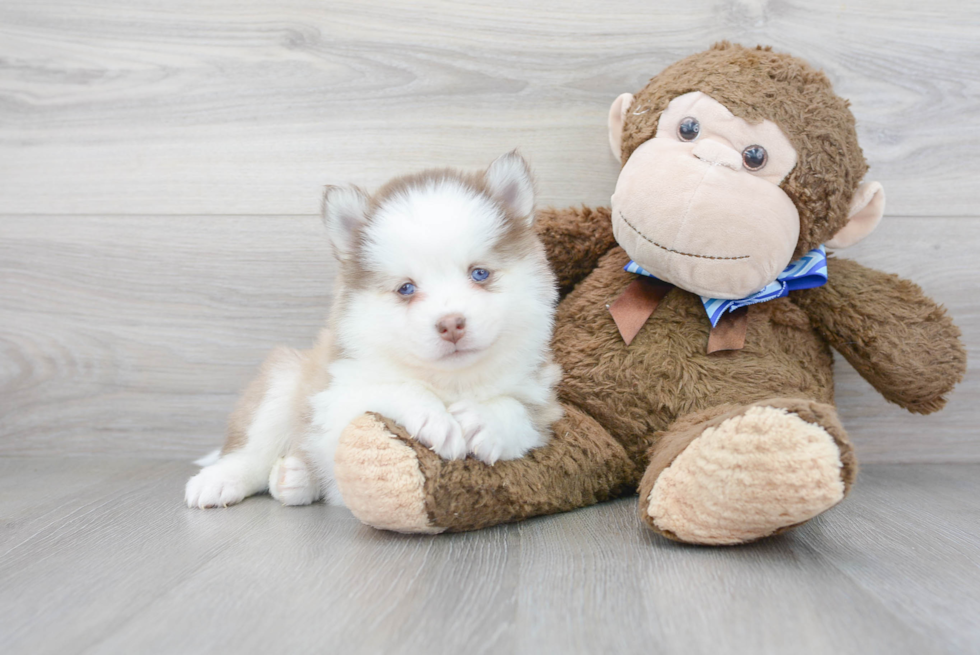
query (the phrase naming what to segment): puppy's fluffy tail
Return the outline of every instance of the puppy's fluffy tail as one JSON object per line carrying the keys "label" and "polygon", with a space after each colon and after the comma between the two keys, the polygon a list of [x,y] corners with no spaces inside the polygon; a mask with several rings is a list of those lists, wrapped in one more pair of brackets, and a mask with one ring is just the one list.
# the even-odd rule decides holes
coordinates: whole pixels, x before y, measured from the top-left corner
{"label": "puppy's fluffy tail", "polygon": [[217,463],[220,457],[221,449],[215,449],[215,450],[196,460],[192,463],[202,468]]}

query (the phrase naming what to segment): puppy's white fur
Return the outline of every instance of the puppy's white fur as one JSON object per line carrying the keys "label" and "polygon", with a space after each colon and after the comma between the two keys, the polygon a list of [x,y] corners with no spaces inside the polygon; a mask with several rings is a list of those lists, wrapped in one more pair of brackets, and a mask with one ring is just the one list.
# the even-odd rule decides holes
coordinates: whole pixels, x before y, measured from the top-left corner
{"label": "puppy's white fur", "polygon": [[[549,348],[556,294],[554,279],[533,229],[533,183],[526,164],[515,152],[497,159],[481,176],[448,171],[433,171],[392,181],[371,198],[354,187],[330,187],[324,197],[323,218],[341,271],[329,329],[313,351],[299,352],[281,348],[273,354],[233,415],[222,456],[187,483],[186,500],[190,507],[224,506],[266,489],[286,505],[307,504],[323,497],[333,504],[343,504],[334,482],[333,461],[340,434],[350,421],[365,412],[377,412],[403,425],[409,434],[449,460],[471,455],[487,463],[517,458],[547,442],[550,424],[562,415],[553,390],[560,376]],[[449,324],[458,330],[445,334]]]}

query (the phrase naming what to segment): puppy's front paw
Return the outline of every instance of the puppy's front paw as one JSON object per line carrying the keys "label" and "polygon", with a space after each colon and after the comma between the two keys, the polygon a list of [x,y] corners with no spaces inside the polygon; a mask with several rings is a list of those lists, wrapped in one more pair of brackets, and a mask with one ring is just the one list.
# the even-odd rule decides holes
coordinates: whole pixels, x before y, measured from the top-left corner
{"label": "puppy's front paw", "polygon": [[467,445],[464,439],[462,430],[457,420],[446,411],[428,408],[417,408],[410,411],[398,421],[404,426],[411,436],[432,449],[436,453],[445,459],[460,459],[465,458],[467,451]]}
{"label": "puppy's front paw", "polygon": [[197,474],[188,480],[185,489],[185,500],[189,508],[202,508],[225,507],[242,501],[246,494],[246,485],[239,475],[218,464],[206,467]]}
{"label": "puppy's front paw", "polygon": [[469,452],[482,461],[491,465],[500,460],[516,459],[524,455],[528,450],[541,444],[540,436],[528,419],[526,409],[514,399],[504,399],[487,405],[468,400],[459,401],[449,407],[450,413],[460,424]]}
{"label": "puppy's front paw", "polygon": [[294,456],[278,459],[270,474],[269,487],[270,494],[284,505],[291,506],[308,505],[319,499],[320,493],[314,477],[303,460]]}
{"label": "puppy's front paw", "polygon": [[449,412],[459,422],[468,450],[479,459],[491,465],[500,458],[501,450],[498,438],[493,434],[494,428],[484,407],[474,401],[464,400],[452,404],[449,408]]}

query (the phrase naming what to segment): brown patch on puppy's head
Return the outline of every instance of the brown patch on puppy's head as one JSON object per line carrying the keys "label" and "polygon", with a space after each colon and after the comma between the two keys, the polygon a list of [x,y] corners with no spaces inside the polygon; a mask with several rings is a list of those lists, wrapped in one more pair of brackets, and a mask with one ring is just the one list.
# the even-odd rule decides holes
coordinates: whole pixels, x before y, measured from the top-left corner
{"label": "brown patch on puppy's head", "polygon": [[[353,188],[330,189],[324,201],[324,217],[340,266],[338,298],[332,318],[342,350],[382,353],[409,366],[450,368],[471,365],[525,337],[527,322],[549,328],[555,283],[533,228],[534,191],[530,170],[520,156],[513,152],[496,159],[485,172],[471,174],[449,169],[430,170],[392,180],[371,197]],[[457,325],[451,344],[442,335],[444,325]]]}
{"label": "brown patch on puppy's head", "polygon": [[753,49],[722,42],[705,51],[686,58],[668,67],[638,92],[625,113],[621,143],[622,163],[642,144],[655,136],[661,115],[673,98],[699,90],[722,104],[736,116],[754,124],[768,119],[779,126],[797,150],[798,158],[796,166],[780,185],[798,208],[800,219],[800,235],[794,258],[827,241],[847,224],[851,200],[868,167],[857,139],[854,119],[846,101],[835,94],[827,77],[802,60],[761,46]]}
{"label": "brown patch on puppy's head", "polygon": [[532,227],[534,216],[534,192],[533,178],[526,162],[515,150],[494,161],[486,171],[469,172],[451,168],[430,169],[396,178],[386,183],[371,197],[367,212],[369,217],[374,214],[389,201],[426,188],[438,187],[450,183],[467,190],[475,196],[483,196],[491,200],[501,211],[503,218],[503,231],[493,244],[494,250],[505,256],[519,258],[525,256],[536,248],[537,240]]}

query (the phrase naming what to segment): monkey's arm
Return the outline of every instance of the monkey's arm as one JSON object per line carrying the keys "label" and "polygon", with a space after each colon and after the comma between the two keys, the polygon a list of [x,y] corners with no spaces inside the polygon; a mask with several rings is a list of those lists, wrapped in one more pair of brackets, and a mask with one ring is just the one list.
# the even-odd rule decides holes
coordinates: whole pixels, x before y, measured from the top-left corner
{"label": "monkey's arm", "polygon": [[944,309],[923,293],[918,285],[897,276],[870,269],[850,260],[831,258],[828,262],[828,282],[825,286],[793,294],[793,299],[810,317],[815,329],[853,365],[855,369],[887,399],[912,412],[926,414],[939,410],[946,404],[946,395],[962,378],[966,370],[966,353],[960,338],[961,334]]}
{"label": "monkey's arm", "polygon": [[558,280],[559,291],[562,297],[595,268],[600,257],[616,245],[612,229],[610,208],[588,208],[583,206],[562,209],[548,208],[539,210],[536,215],[536,230],[545,248],[549,262]]}

